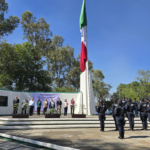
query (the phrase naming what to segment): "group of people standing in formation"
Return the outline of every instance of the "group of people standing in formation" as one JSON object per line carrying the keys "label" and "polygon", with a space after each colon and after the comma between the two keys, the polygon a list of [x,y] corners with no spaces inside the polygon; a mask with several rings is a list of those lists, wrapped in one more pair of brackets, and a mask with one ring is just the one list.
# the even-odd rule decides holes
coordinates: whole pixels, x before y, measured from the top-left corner
{"label": "group of people standing in formation", "polygon": [[[113,116],[116,128],[115,131],[118,131],[119,129],[119,139],[124,139],[124,132],[125,120],[125,116],[127,117],[129,121],[130,129],[128,130],[134,131],[134,117],[137,116],[138,116],[138,110],[140,113],[140,118],[142,122],[143,128],[140,130],[147,130],[147,117],[150,123],[150,98],[147,98],[146,102],[144,99],[145,98],[140,98],[140,103],[137,102],[135,98],[133,101],[130,98],[125,100],[125,97],[123,97],[122,100],[120,100],[114,99],[114,103],[112,105],[112,116]],[[101,130],[100,131],[104,132],[104,122],[106,118],[105,115],[105,111],[107,110],[106,106],[103,102],[103,100],[100,100],[100,104],[97,106],[97,110],[99,117]]]}
{"label": "group of people standing in formation", "polygon": [[[49,104],[46,98],[43,102],[43,112],[44,116],[46,111],[47,111],[49,105],[49,109],[50,109],[54,108],[55,110],[55,105],[57,106],[57,108],[56,106],[57,110],[61,116],[61,108],[63,103],[64,111],[64,115],[67,115],[68,105],[67,99],[65,99],[65,100],[62,104],[62,101],[60,99],[59,97],[56,103],[56,105],[55,103],[52,98]],[[33,98],[31,98],[31,99],[28,103],[28,101],[25,97],[24,100],[21,102],[22,114],[24,114],[22,113],[26,114],[27,106],[29,106],[29,115],[32,116],[33,114],[33,110],[35,106],[35,102]],[[14,100],[13,101],[13,107],[15,108],[13,114],[17,114],[18,110],[18,108],[20,101],[17,96],[16,96]],[[42,103],[40,99],[39,98],[36,104],[37,108],[37,115],[40,115],[40,111],[41,109]],[[72,97],[70,104],[71,110],[71,114],[73,113],[74,115],[74,106],[75,102],[73,98]]]}

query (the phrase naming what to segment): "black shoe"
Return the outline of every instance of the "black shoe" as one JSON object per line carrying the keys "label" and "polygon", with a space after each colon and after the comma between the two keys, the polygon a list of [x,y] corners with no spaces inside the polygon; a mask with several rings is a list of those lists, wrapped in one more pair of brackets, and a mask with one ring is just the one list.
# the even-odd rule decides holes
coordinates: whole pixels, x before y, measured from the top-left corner
{"label": "black shoe", "polygon": [[123,138],[119,136],[118,138],[120,139],[124,139]]}
{"label": "black shoe", "polygon": [[116,131],[118,131],[118,129],[113,130]]}
{"label": "black shoe", "polygon": [[101,128],[100,131],[102,131]]}
{"label": "black shoe", "polygon": [[145,129],[140,129],[143,130]]}

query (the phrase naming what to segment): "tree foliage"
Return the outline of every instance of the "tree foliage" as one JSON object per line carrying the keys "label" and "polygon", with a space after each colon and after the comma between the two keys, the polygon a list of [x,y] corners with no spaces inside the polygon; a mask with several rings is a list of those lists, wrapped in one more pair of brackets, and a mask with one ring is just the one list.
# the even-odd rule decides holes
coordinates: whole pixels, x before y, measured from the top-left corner
{"label": "tree foliage", "polygon": [[140,97],[146,98],[150,96],[150,72],[149,70],[143,71],[145,70],[138,70],[137,73],[137,78],[136,76],[137,81],[133,81],[132,83],[126,84],[120,84],[117,88],[117,92],[113,93],[112,97],[117,98],[119,98],[119,91],[121,96],[122,97],[131,98],[133,100],[135,97],[138,101]]}
{"label": "tree foliage", "polygon": [[51,87],[50,86],[51,82],[51,78],[48,75],[47,71],[43,69],[44,62],[41,58],[41,56],[38,50],[34,49],[34,48],[31,43],[26,42],[26,43],[14,45],[3,43],[1,44],[0,53],[0,59],[1,61],[0,66],[0,70],[1,74],[0,75],[0,79],[1,87],[15,90],[24,91],[51,91]]}
{"label": "tree foliage", "polygon": [[6,14],[8,10],[8,4],[4,1],[6,0],[0,0],[0,36],[7,36],[13,32],[14,30],[18,25],[20,20],[19,19],[17,16],[10,16],[6,19],[4,16],[5,12]]}
{"label": "tree foliage", "polygon": [[93,84],[93,88],[95,97],[97,97],[99,101],[100,99],[105,100],[107,100],[105,99],[109,97],[109,90],[111,89],[111,85],[107,84],[103,81],[105,77],[102,72],[101,70],[94,70],[93,68],[92,72]]}

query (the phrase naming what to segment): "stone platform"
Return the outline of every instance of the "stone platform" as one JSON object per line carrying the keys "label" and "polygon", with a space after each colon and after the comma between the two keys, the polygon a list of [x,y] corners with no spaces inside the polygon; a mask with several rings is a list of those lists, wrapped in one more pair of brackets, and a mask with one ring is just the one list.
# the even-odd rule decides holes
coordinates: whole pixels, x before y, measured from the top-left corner
{"label": "stone platform", "polygon": [[[100,121],[98,120],[98,116],[83,118],[71,118],[71,116],[61,116],[61,118],[44,118],[44,116],[37,117],[35,114],[34,116],[33,116],[29,118],[11,118],[11,116],[5,117],[0,117],[0,129],[8,130],[6,129],[12,130],[12,129],[16,130],[20,130],[37,129],[56,129],[81,128],[99,128],[100,126]],[[115,124],[113,118],[110,116],[106,116],[105,127],[108,128],[115,128]],[[140,119],[141,118],[135,118],[135,128],[142,127],[142,123]],[[129,122],[127,118],[126,119],[126,123],[125,128],[129,127]]]}

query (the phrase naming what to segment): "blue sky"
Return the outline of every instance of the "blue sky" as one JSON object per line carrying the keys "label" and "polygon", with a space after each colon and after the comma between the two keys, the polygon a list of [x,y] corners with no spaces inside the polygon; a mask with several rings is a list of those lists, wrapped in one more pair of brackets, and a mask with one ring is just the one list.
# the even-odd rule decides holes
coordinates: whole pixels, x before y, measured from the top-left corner
{"label": "blue sky", "polygon": [[[88,30],[88,50],[89,58],[94,64],[94,69],[101,69],[105,77],[105,82],[112,85],[111,93],[116,91],[116,87],[121,83],[127,84],[135,80],[137,70],[141,69],[145,70],[150,68],[150,4],[150,0],[87,0],[87,8]],[[82,0],[5,0],[9,5],[9,9],[8,13],[6,17],[10,15],[15,15],[21,18],[21,14],[27,10],[31,11],[38,20],[41,17],[45,18],[48,23],[50,24],[50,28],[54,35],[61,35],[65,40],[64,45],[68,44],[74,48],[75,54],[76,57],[80,52],[80,42],[81,44],[80,36],[81,38],[79,27],[79,18],[82,4]],[[20,25],[12,34],[5,38],[10,43],[19,43],[26,42],[22,39],[23,35],[21,25]]]}

